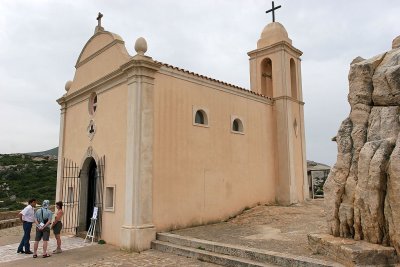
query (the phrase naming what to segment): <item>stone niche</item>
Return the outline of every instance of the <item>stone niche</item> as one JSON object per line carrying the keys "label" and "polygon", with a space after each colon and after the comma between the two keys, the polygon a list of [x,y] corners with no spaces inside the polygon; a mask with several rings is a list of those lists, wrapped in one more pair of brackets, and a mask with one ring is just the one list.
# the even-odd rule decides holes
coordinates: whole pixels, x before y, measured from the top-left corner
{"label": "stone niche", "polygon": [[374,244],[393,247],[399,255],[400,251],[400,125],[400,48],[394,40],[393,49],[369,59],[358,57],[351,63],[349,74],[349,88],[348,101],[351,107],[350,115],[341,124],[336,139],[338,151],[337,160],[330,173],[324,186],[325,198],[325,205],[329,234],[335,237],[346,238],[365,241]]}

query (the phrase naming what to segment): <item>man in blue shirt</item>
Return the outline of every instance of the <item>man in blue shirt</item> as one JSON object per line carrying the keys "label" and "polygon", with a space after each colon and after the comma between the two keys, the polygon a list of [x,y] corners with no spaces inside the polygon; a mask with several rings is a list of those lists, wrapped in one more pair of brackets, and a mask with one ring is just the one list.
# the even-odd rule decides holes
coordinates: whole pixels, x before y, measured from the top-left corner
{"label": "man in blue shirt", "polygon": [[50,254],[47,253],[47,247],[50,235],[50,226],[52,218],[52,213],[49,209],[49,200],[44,200],[42,204],[42,207],[36,211],[35,216],[36,230],[36,234],[34,246],[34,251],[33,258],[37,258],[37,251],[39,243],[39,242],[43,237],[43,258],[50,257]]}

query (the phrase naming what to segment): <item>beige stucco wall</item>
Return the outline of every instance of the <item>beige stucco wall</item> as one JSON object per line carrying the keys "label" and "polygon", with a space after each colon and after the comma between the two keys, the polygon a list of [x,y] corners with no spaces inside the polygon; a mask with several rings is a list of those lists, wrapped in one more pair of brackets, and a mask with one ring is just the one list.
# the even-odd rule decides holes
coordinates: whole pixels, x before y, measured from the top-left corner
{"label": "beige stucco wall", "polygon": [[[155,80],[155,118],[153,197],[153,215],[154,223],[158,231],[195,225],[226,219],[246,207],[254,206],[258,203],[275,202],[274,146],[271,131],[273,124],[271,105],[211,88],[205,82],[200,84],[158,73]],[[209,127],[193,126],[193,106],[205,109],[208,113]],[[231,115],[235,115],[242,119],[244,126],[244,135],[231,133]]]}
{"label": "beige stucco wall", "polygon": [[[105,156],[105,165],[104,186],[111,185],[116,185],[115,211],[111,212],[103,211],[103,225],[102,238],[111,244],[119,244],[120,235],[114,234],[120,231],[121,224],[115,222],[122,221],[124,208],[125,161],[126,133],[126,109],[127,85],[123,84],[98,93],[98,104],[96,112],[94,116],[89,116],[88,109],[89,94],[85,95],[80,102],[67,107],[65,118],[64,147],[64,157],[73,161],[78,164],[81,168],[87,154],[87,147],[92,146],[94,153],[99,157]],[[96,133],[91,142],[87,134],[87,127],[92,118],[96,125]],[[81,193],[85,194],[83,187]],[[105,200],[105,195],[103,195],[103,203]]]}

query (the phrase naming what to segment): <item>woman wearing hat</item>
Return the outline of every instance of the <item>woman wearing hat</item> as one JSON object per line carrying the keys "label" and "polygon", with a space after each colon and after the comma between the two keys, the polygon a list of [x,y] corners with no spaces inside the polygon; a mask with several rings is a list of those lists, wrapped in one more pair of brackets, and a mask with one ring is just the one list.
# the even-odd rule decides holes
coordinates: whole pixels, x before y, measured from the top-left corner
{"label": "woman wearing hat", "polygon": [[50,227],[52,215],[52,213],[49,209],[49,200],[44,200],[41,208],[37,210],[35,214],[36,232],[34,247],[34,251],[33,258],[37,258],[37,251],[39,243],[39,242],[43,237],[43,256],[41,257],[46,258],[51,256],[51,255],[47,253],[47,247],[49,239],[50,233]]}

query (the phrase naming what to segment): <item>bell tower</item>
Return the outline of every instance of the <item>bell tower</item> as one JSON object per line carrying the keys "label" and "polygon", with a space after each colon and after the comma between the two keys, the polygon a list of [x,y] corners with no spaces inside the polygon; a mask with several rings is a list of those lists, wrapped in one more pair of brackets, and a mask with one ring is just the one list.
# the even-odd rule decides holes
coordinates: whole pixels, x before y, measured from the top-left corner
{"label": "bell tower", "polygon": [[302,52],[293,46],[286,30],[281,23],[273,21],[264,28],[257,43],[257,49],[249,52],[251,90],[270,98],[274,101],[272,109],[275,125],[273,125],[275,139],[276,161],[276,201],[280,204],[287,205],[299,202],[308,198],[308,185],[306,164],[303,102],[301,82],[301,58]]}

